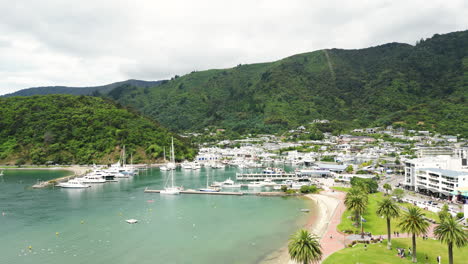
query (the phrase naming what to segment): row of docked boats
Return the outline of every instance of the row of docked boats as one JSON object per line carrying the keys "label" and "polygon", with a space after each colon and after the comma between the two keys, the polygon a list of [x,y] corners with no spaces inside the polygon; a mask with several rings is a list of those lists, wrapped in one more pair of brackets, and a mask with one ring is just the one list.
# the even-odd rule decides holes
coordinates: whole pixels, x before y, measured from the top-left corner
{"label": "row of docked boats", "polygon": [[92,186],[89,184],[97,184],[115,181],[115,178],[128,178],[134,176],[138,174],[138,170],[132,166],[119,167],[115,165],[105,169],[97,169],[97,168],[81,177],[74,178],[66,182],[60,183],[56,186],[64,188],[87,188]]}

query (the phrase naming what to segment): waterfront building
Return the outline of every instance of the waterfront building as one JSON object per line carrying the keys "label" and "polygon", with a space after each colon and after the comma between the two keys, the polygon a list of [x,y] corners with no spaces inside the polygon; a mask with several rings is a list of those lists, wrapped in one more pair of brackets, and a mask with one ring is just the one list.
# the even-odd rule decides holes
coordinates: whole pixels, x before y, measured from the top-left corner
{"label": "waterfront building", "polygon": [[440,197],[447,197],[458,188],[466,185],[468,180],[468,167],[466,164],[466,160],[459,157],[445,156],[437,156],[435,157],[427,157],[408,160],[405,161],[405,176],[403,184],[406,188],[417,192],[421,192]]}

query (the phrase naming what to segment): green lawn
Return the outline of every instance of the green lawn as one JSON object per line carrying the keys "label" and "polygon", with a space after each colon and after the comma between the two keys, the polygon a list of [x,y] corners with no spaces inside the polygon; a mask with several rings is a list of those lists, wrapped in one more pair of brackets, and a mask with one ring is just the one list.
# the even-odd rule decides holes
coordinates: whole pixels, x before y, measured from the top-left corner
{"label": "green lawn", "polygon": [[[400,259],[397,255],[396,247],[405,248],[406,254],[411,244],[411,238],[401,238],[397,239],[392,239],[393,248],[391,251],[386,249],[386,239],[383,243],[369,244],[366,251],[363,244],[358,244],[352,248],[346,248],[336,252],[328,257],[322,264],[333,264],[337,263],[344,264],[353,264],[357,263],[368,264],[389,264],[412,263],[411,258],[407,256],[405,259]],[[448,263],[447,247],[438,241],[430,239],[428,240],[424,240],[417,238],[417,251],[418,263],[436,264],[436,257],[440,255],[442,258],[442,263]],[[468,249],[466,248],[461,249],[455,248],[454,251],[454,263],[465,263],[468,258]],[[428,261],[424,260],[427,253]]]}
{"label": "green lawn", "polygon": [[[438,214],[431,211],[427,210],[421,208],[427,218],[429,218],[438,222],[439,220]],[[399,205],[406,207],[410,206],[414,206],[413,204],[405,202],[406,203],[399,203]]]}
{"label": "green lawn", "polygon": [[[378,206],[378,202],[384,198],[383,193],[375,193],[369,195],[369,203],[366,211],[363,215],[363,218],[368,222],[363,222],[364,232],[370,232],[374,235],[383,235],[387,233],[386,220],[385,218],[382,218],[377,215],[376,212]],[[340,231],[349,230],[356,231],[360,231],[360,227],[355,227],[352,220],[347,217],[354,215],[349,211],[347,210],[343,213],[341,221],[337,228]],[[392,232],[397,230],[399,228],[396,228],[398,219],[392,219],[391,223],[392,227],[391,228]]]}
{"label": "green lawn", "polygon": [[[384,194],[379,192],[380,193],[369,194],[369,203],[366,211],[363,215],[363,218],[368,222],[363,222],[364,232],[370,232],[374,235],[383,235],[387,234],[386,219],[381,217],[377,216],[376,212],[379,202],[385,197]],[[360,231],[360,227],[355,227],[352,220],[347,217],[354,215],[349,211],[347,210],[343,213],[341,221],[337,228],[340,231],[349,230],[356,231]],[[427,210],[423,210],[426,217],[439,221],[437,214]],[[391,219],[391,231],[398,231],[398,227],[397,227],[399,219]],[[412,205],[408,203],[399,203],[400,206],[407,207]]]}
{"label": "green lawn", "polygon": [[334,190],[346,192],[350,189],[352,188],[348,187],[331,187],[331,189],[335,189]]}

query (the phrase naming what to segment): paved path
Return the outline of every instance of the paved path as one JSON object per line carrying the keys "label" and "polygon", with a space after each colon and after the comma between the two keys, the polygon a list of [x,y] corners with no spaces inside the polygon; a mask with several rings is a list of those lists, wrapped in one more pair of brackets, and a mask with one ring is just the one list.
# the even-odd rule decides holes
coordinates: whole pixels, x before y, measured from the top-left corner
{"label": "paved path", "polygon": [[331,221],[328,225],[327,230],[322,238],[321,237],[320,243],[322,247],[324,259],[328,256],[335,252],[344,248],[346,243],[349,243],[345,239],[345,235],[337,231],[337,226],[341,221],[341,217],[345,210],[344,202],[345,192],[336,192],[336,191],[332,193],[322,193],[322,194],[339,199],[340,201],[334,213]]}

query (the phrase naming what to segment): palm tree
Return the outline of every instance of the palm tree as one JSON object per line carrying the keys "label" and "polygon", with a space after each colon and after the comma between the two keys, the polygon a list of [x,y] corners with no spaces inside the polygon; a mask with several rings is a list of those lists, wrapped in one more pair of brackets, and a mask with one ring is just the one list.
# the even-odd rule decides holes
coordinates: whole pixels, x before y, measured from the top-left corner
{"label": "palm tree", "polygon": [[[352,188],[346,195],[344,203],[348,210],[353,211],[355,215],[355,220],[357,225],[359,225],[359,221],[361,220],[362,215],[366,209],[368,201],[368,199],[367,194],[359,190],[352,190],[355,188]],[[363,231],[363,227],[361,227],[361,234]]]}
{"label": "palm tree", "polygon": [[314,263],[319,263],[322,258],[323,253],[322,252],[321,246],[316,236],[311,234],[307,230],[301,229],[291,236],[288,246],[289,255],[294,261],[305,264]]}
{"label": "palm tree", "polygon": [[439,225],[435,227],[434,231],[435,237],[443,243],[447,244],[448,248],[449,264],[453,264],[453,245],[455,245],[459,248],[463,247],[468,245],[468,234],[464,231],[462,226],[457,223],[452,217],[449,217],[444,219]]}
{"label": "palm tree", "polygon": [[416,239],[416,235],[419,235],[427,233],[429,224],[424,218],[424,214],[419,207],[410,206],[407,212],[404,213],[399,224],[399,226],[403,232],[412,233],[412,259],[413,263],[417,263]]}
{"label": "palm tree", "polygon": [[378,208],[376,212],[379,216],[386,217],[387,223],[388,240],[387,244],[387,248],[390,250],[392,249],[391,242],[391,226],[390,222],[391,218],[397,218],[400,214],[400,210],[399,208],[392,199],[388,198],[384,198],[381,202],[378,203]]}
{"label": "palm tree", "polygon": [[383,187],[386,191],[386,195],[388,195],[388,192],[392,190],[392,188],[390,184],[386,183],[383,185]]}
{"label": "palm tree", "polygon": [[451,218],[451,216],[449,212],[449,208],[447,204],[444,204],[440,211],[439,210],[438,215],[440,222],[442,222],[449,218]]}

